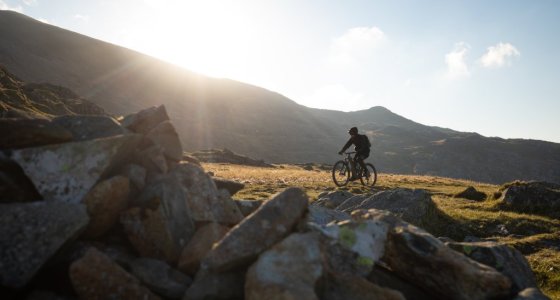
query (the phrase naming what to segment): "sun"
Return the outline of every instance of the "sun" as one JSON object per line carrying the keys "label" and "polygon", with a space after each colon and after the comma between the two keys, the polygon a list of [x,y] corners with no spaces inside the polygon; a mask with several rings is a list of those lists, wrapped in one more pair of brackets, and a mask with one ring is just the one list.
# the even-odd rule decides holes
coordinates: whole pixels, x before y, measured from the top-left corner
{"label": "sun", "polygon": [[142,52],[149,54],[199,73],[215,77],[223,77],[241,80],[246,76],[245,72],[254,61],[255,50],[259,47],[253,36],[254,30],[246,17],[247,11],[242,10],[240,6],[231,1],[149,1],[145,7],[146,11],[139,13],[148,17],[137,19],[133,37],[133,47]]}

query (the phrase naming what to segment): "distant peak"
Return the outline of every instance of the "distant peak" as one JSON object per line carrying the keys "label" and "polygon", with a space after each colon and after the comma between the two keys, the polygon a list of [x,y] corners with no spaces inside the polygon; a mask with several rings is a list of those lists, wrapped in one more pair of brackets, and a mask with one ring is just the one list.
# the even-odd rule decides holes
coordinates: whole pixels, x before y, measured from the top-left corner
{"label": "distant peak", "polygon": [[376,110],[377,111],[382,111],[391,112],[390,110],[382,106],[374,106],[368,109],[370,111]]}

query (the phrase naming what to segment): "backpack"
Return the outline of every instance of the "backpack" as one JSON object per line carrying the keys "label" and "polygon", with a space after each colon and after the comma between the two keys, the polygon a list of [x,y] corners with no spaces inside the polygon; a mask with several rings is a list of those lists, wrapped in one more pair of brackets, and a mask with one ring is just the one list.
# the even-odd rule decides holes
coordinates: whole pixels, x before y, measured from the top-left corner
{"label": "backpack", "polygon": [[363,135],[363,136],[365,139],[368,149],[371,148],[371,144],[368,137],[366,136],[368,135]]}

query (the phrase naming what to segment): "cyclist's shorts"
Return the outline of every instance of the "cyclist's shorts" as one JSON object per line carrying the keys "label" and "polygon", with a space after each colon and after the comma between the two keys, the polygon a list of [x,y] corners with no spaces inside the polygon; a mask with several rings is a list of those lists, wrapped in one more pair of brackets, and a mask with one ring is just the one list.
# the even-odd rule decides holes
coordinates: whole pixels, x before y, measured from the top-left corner
{"label": "cyclist's shorts", "polygon": [[356,153],[356,156],[354,158],[355,160],[360,159],[364,160],[369,157],[369,151],[367,152],[360,152]]}

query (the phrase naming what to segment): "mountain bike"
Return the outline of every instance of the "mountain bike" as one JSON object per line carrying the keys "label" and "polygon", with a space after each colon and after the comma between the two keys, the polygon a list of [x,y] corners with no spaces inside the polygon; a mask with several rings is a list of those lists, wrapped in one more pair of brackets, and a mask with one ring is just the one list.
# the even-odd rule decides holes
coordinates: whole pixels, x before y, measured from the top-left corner
{"label": "mountain bike", "polygon": [[[352,155],[357,152],[345,152],[346,157],[342,160],[336,162],[332,169],[332,177],[335,184],[340,187],[347,185],[350,180],[351,176]],[[374,166],[370,163],[366,163],[366,170],[362,170],[361,164],[357,163],[355,167],[357,176],[360,180],[362,185],[372,187],[374,186],[377,180],[377,172]]]}

